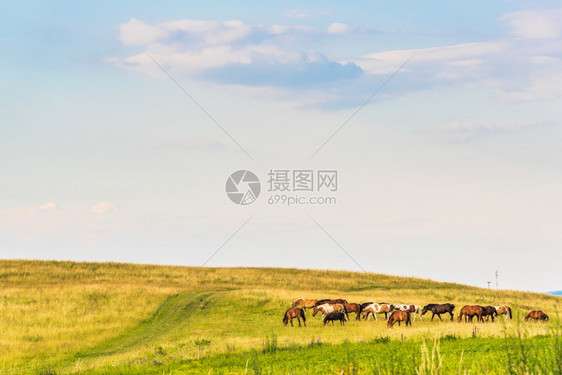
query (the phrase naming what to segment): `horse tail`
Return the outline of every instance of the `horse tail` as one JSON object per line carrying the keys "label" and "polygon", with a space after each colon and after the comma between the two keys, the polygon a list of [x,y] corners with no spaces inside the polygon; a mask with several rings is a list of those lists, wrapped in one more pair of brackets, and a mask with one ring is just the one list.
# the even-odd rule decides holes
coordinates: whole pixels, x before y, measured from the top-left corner
{"label": "horse tail", "polygon": [[303,318],[303,322],[306,322],[306,319],[305,314],[303,309],[302,308],[300,309],[302,320]]}
{"label": "horse tail", "polygon": [[511,307],[507,306],[506,305],[509,314],[509,318],[512,319],[512,311]]}

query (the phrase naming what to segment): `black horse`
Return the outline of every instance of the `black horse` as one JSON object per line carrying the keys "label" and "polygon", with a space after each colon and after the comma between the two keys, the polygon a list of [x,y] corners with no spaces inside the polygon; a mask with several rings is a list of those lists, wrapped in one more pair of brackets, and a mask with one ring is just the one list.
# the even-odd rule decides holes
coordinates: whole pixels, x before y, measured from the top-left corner
{"label": "black horse", "polygon": [[445,313],[449,313],[451,318],[451,321],[453,321],[454,315],[453,316],[453,311],[455,307],[454,305],[449,303],[444,303],[446,304],[429,304],[424,307],[422,311],[422,316],[429,311],[432,312],[432,316],[431,321],[433,321],[434,316],[437,315],[442,322],[441,314]]}
{"label": "black horse", "polygon": [[339,320],[341,325],[345,325],[346,318],[345,314],[342,312],[331,312],[324,317],[323,324],[326,325],[326,324],[331,321],[333,325],[335,320]]}

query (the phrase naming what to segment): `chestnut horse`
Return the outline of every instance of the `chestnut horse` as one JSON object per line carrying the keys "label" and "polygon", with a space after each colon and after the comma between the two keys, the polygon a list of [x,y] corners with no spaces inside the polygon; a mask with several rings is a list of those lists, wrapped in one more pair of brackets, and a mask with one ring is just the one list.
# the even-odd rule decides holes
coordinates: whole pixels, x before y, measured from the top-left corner
{"label": "chestnut horse", "polygon": [[313,299],[304,299],[300,298],[302,299],[297,299],[292,302],[291,307],[294,307],[299,306],[306,310],[308,308],[313,308],[318,301],[319,300]]}
{"label": "chestnut horse", "polygon": [[422,307],[418,305],[408,304],[394,304],[394,310],[398,310],[407,311],[411,313],[412,319],[415,323],[416,315],[420,316],[419,317],[421,321],[422,320],[421,311],[422,311]]}
{"label": "chestnut horse", "polygon": [[386,303],[370,303],[362,305],[362,313],[364,319],[369,320],[371,315],[377,320],[376,314],[385,314],[385,320],[388,320],[388,314],[394,310],[394,306]]}
{"label": "chestnut horse", "polygon": [[452,322],[454,318],[453,312],[455,305],[448,303],[444,303],[446,304],[429,304],[424,307],[421,314],[422,316],[428,312],[428,311],[432,312],[432,316],[431,321],[433,321],[434,316],[437,315],[442,322],[441,314],[445,313],[449,313],[451,315],[450,316]]}
{"label": "chestnut horse", "polygon": [[504,315],[505,321],[509,320],[507,319],[512,319],[512,310],[509,306],[505,305],[501,305],[499,306],[494,306],[496,309],[497,316],[502,315]]}
{"label": "chestnut horse", "polygon": [[404,321],[407,327],[409,324],[411,327],[412,323],[410,317],[410,311],[397,310],[391,314],[389,320],[388,318],[387,328],[391,329],[397,321],[400,327],[401,322]]}
{"label": "chestnut horse", "polygon": [[544,321],[548,321],[550,317],[541,310],[533,310],[527,314],[524,319],[526,321],[533,320],[536,322],[540,321],[538,320]]}
{"label": "chestnut horse", "polygon": [[356,313],[356,320],[360,320],[360,318],[362,310],[362,306],[356,303],[345,303],[343,304],[347,313],[353,312]]}
{"label": "chestnut horse", "polygon": [[300,327],[301,325],[300,318],[302,318],[304,326],[306,327],[306,319],[304,311],[302,308],[296,308],[292,307],[287,310],[284,315],[283,322],[286,327],[289,321],[291,325],[293,328],[293,324],[292,320],[296,318],[298,320],[299,326]]}
{"label": "chestnut horse", "polygon": [[482,319],[483,311],[483,307],[478,305],[465,305],[461,310],[458,319],[459,324],[462,321],[463,315],[465,319],[465,322],[469,321],[472,322],[473,317],[477,315],[477,321],[481,321]]}
{"label": "chestnut horse", "polygon": [[342,304],[333,304],[326,303],[319,305],[315,306],[312,315],[314,318],[318,312],[322,312],[322,320],[327,315],[332,312],[342,312],[346,316],[346,320],[348,320],[347,312],[344,305]]}

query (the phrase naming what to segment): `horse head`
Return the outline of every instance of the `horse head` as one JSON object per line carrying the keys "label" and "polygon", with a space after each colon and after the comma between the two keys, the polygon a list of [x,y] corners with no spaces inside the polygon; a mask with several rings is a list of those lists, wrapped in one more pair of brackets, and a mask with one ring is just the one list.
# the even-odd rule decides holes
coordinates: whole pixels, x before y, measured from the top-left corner
{"label": "horse head", "polygon": [[312,316],[315,317],[318,312],[319,310],[320,312],[320,310],[319,306],[315,306],[312,313]]}

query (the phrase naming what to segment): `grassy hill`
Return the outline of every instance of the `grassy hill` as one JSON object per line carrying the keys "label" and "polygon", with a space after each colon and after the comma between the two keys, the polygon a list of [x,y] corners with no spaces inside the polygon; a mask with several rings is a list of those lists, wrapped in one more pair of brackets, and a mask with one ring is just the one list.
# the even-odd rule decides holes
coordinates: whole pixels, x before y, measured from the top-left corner
{"label": "grassy hill", "polygon": [[[440,354],[447,359],[441,363],[442,368],[508,371],[510,353],[518,358],[516,365],[521,367],[521,348],[527,348],[526,361],[536,357],[536,361],[562,370],[559,323],[556,317],[561,298],[544,294],[510,291],[499,291],[422,279],[350,272],[267,268],[207,268],[100,263],[0,260],[0,373],[130,373],[259,373],[312,373],[320,365],[329,372],[369,372],[398,373],[394,366],[402,360],[409,362],[400,369],[437,366]],[[383,321],[351,321],[344,326],[323,327],[319,318],[307,314],[308,328],[283,327],[281,319],[291,300],[298,298],[345,298],[353,302],[382,301],[420,304],[450,302],[459,308],[465,304],[508,304],[514,307],[516,318],[532,309],[540,308],[554,318],[547,324],[523,324],[517,318],[510,322],[468,324],[464,323],[417,321],[410,327],[397,327],[389,331]],[[203,344],[201,350],[202,358],[198,361],[196,341]],[[506,365],[496,366],[500,361],[498,355],[507,360]],[[312,358],[311,362],[299,362],[303,355]]]}

